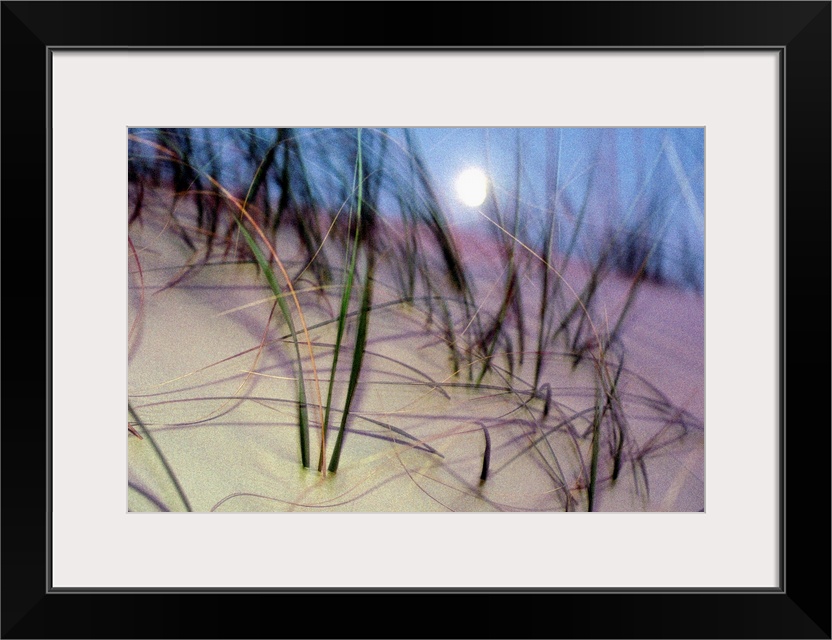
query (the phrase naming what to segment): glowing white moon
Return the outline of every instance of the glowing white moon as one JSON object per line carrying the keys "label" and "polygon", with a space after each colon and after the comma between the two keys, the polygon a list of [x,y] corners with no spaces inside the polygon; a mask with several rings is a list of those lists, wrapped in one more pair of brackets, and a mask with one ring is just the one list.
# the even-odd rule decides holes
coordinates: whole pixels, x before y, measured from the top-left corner
{"label": "glowing white moon", "polygon": [[462,201],[467,205],[473,207],[481,205],[484,201],[486,197],[488,180],[483,171],[477,168],[471,168],[462,172],[458,177],[456,183],[457,194]]}

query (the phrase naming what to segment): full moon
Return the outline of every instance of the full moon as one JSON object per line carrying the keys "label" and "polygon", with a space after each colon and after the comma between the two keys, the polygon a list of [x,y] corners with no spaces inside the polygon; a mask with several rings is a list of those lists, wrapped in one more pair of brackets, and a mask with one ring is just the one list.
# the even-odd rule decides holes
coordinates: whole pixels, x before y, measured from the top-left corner
{"label": "full moon", "polygon": [[462,202],[469,206],[474,207],[481,205],[486,198],[488,181],[483,171],[477,168],[471,168],[462,172],[458,177],[456,183],[456,187],[458,196]]}

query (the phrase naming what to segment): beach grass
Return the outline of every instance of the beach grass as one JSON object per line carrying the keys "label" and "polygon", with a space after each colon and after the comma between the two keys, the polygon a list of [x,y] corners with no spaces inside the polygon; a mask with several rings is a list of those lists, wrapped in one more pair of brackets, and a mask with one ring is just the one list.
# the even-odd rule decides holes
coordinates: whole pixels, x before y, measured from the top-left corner
{"label": "beach grass", "polygon": [[[649,491],[663,485],[661,479],[648,480],[653,460],[701,446],[702,414],[695,388],[691,408],[670,399],[654,382],[631,368],[630,327],[642,314],[644,289],[693,298],[682,290],[696,279],[696,268],[680,269],[681,278],[664,271],[667,224],[657,199],[642,217],[632,215],[588,251],[592,185],[604,178],[598,165],[568,177],[561,158],[562,133],[552,133],[546,213],[539,229],[533,228],[525,185],[524,150],[518,134],[510,199],[492,191],[479,213],[485,229],[475,232],[455,226],[412,130],[395,137],[388,129],[326,130],[229,130],[169,129],[130,131],[129,251],[137,294],[131,313],[129,414],[169,476],[166,486],[141,470],[141,457],[131,458],[132,491],[146,508],[182,504],[186,510],[432,510],[501,511],[644,510],[662,501]],[[214,355],[188,365],[167,354],[161,367],[157,343],[175,352],[186,341],[166,328],[183,321],[176,312],[183,309]],[[683,510],[699,510],[704,493],[700,471],[692,471]],[[587,195],[577,207],[566,204],[567,186],[580,178],[588,181]],[[177,478],[183,468],[203,495],[186,497]],[[320,438],[317,465],[311,465],[313,432]],[[222,154],[233,158],[236,177],[223,168]],[[284,432],[295,430],[295,461]]]}

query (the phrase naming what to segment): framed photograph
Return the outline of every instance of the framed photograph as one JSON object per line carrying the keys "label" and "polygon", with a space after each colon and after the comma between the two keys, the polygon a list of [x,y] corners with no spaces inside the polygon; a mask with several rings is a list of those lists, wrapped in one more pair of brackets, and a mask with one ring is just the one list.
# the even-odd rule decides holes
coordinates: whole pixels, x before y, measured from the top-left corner
{"label": "framed photograph", "polygon": [[[830,140],[830,3],[400,3],[398,24],[366,3],[2,3],[5,361],[2,509],[2,637],[185,637],[459,635],[478,637],[830,637],[829,450],[828,374],[818,375],[817,360],[829,352]],[[383,602],[408,612],[406,632],[356,619],[356,607]],[[321,617],[268,615],[303,601],[327,608]],[[536,611],[519,617],[517,597]]]}

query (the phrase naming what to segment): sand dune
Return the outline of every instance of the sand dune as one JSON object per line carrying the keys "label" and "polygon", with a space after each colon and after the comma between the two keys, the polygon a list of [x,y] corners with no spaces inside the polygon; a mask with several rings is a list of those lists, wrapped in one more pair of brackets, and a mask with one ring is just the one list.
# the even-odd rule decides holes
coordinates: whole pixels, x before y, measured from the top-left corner
{"label": "sand dune", "polygon": [[[532,385],[539,296],[533,276],[539,261],[522,259],[527,277],[521,278],[526,340],[524,358],[495,357],[493,369],[477,388],[464,365],[456,375],[439,311],[397,301],[395,251],[388,254],[378,268],[366,354],[337,472],[324,476],[315,469],[320,450],[320,399],[325,399],[329,382],[339,290],[321,292],[307,276],[294,283],[313,345],[316,373],[305,345],[301,346],[311,425],[311,469],[302,468],[299,457],[295,351],[278,311],[269,321],[275,300],[255,264],[220,263],[221,253],[200,269],[187,270],[192,253],[175,233],[162,208],[149,207],[142,220],[129,227],[141,270],[130,252],[129,401],[166,460],[194,511],[339,511],[372,512],[587,510],[590,481],[598,364],[588,356],[573,370],[574,357],[551,346],[541,377],[551,394],[534,393]],[[623,324],[624,363],[617,387],[619,419],[626,441],[618,442],[608,413],[599,446],[594,511],[698,511],[704,507],[704,308],[702,295],[644,282]],[[128,434],[129,509],[133,511],[184,510],[182,498],[152,443]],[[483,303],[482,318],[495,312],[507,266],[490,233],[457,232],[459,249]],[[593,312],[603,331],[618,317],[632,281],[613,274],[602,284]],[[351,323],[334,387],[334,408],[343,407],[355,328]],[[295,274],[304,262],[295,237],[279,233],[278,251]],[[588,276],[585,267],[575,261],[563,278],[578,292]],[[341,413],[335,410],[327,439],[327,459],[331,454]],[[454,332],[461,345],[471,328],[454,318]],[[619,358],[610,352],[603,366],[614,373]],[[615,447],[621,447],[620,468],[615,469]]]}

